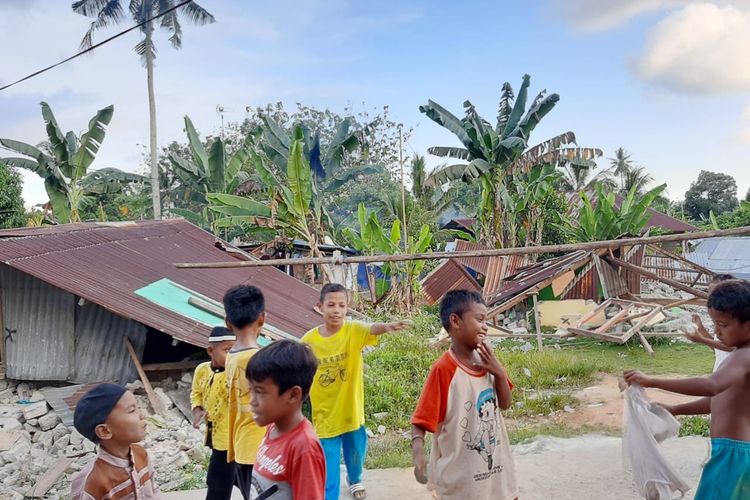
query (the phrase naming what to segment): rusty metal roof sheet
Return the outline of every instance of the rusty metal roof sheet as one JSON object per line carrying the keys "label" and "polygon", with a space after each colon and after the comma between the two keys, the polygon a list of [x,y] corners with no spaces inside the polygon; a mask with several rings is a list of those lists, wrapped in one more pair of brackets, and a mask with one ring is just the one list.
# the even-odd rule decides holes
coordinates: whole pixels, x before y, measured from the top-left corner
{"label": "rusty metal roof sheet", "polygon": [[590,259],[592,254],[586,251],[577,251],[562,256],[550,259],[519,269],[516,274],[507,278],[498,292],[487,299],[488,305],[491,307],[505,302],[515,296],[523,293],[536,285],[565,272],[575,265],[586,259]]}
{"label": "rusty metal roof sheet", "polygon": [[[261,288],[266,296],[267,323],[298,337],[320,323],[320,316],[312,309],[318,299],[318,291],[272,267],[221,269],[176,269],[175,262],[219,262],[237,260],[233,255],[217,247],[217,238],[182,219],[171,220],[118,223],[89,223],[0,231],[0,260],[10,266],[99,305],[121,316],[134,320],[186,342],[199,346],[206,346],[209,327],[135,295],[134,291],[163,277],[220,302],[226,289],[238,284],[252,284]],[[218,246],[229,246],[220,240]]]}
{"label": "rusty metal roof sheet", "polygon": [[421,289],[426,298],[428,304],[436,304],[449,290],[466,289],[481,292],[481,287],[477,282],[466,270],[463,266],[452,259],[450,259],[442,263],[424,278],[421,282]]}

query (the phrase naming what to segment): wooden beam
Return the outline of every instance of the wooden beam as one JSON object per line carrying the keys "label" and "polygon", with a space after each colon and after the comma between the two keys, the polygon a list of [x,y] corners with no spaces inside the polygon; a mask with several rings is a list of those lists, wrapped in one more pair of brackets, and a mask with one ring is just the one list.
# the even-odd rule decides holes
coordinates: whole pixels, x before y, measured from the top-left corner
{"label": "wooden beam", "polygon": [[535,326],[537,343],[537,347],[539,351],[543,350],[542,336],[541,331],[540,317],[538,303],[538,294],[535,293],[533,296],[533,307],[535,322]]}
{"label": "wooden beam", "polygon": [[620,337],[607,334],[599,333],[592,331],[574,327],[567,328],[568,332],[572,333],[576,335],[583,336],[616,343],[623,344],[624,342]]}
{"label": "wooden beam", "polygon": [[[661,312],[661,307],[655,307],[650,313],[644,316],[623,335],[623,342],[626,342],[630,338],[637,333],[654,317]],[[648,351],[650,347],[646,349]]]}
{"label": "wooden beam", "polygon": [[672,267],[646,264],[643,264],[642,267],[647,269],[664,270],[672,271],[676,273],[679,272],[692,273],[696,273],[700,276],[704,272],[693,269],[684,269]]}
{"label": "wooden beam", "polygon": [[621,248],[627,246],[712,238],[717,237],[746,235],[750,234],[750,226],[730,229],[645,237],[558,245],[544,245],[532,247],[523,247],[469,251],[465,252],[442,252],[364,256],[344,257],[340,259],[329,257],[290,259],[277,259],[254,261],[238,261],[195,263],[178,263],[174,265],[178,268],[192,269],[199,268],[224,268],[290,265],[323,264],[340,265],[354,263],[396,262],[420,260],[430,260],[467,257],[485,257],[507,255],[527,255],[549,253],[561,253],[578,251],[582,250],[587,251],[611,248]]}
{"label": "wooden beam", "polygon": [[143,372],[163,371],[190,370],[196,368],[201,363],[206,360],[193,360],[189,361],[172,362],[162,363],[142,364]]}
{"label": "wooden beam", "polygon": [[166,419],[166,409],[159,398],[156,395],[144,370],[130,341],[127,337],[123,337],[124,342],[141,380],[143,384],[149,400],[153,409],[160,415]]}
{"label": "wooden beam", "polygon": [[694,289],[689,286],[670,279],[661,277],[656,274],[644,269],[643,268],[620,260],[615,258],[606,257],[605,259],[609,262],[618,266],[636,273],[642,276],[656,280],[666,284],[676,289],[690,293],[695,296],[701,298],[708,298],[708,293]]}
{"label": "wooden beam", "polygon": [[26,498],[43,498],[49,490],[65,472],[68,468],[75,460],[74,458],[57,458],[54,462],[51,467],[47,469],[43,475],[39,478],[30,492],[26,493]]}
{"label": "wooden beam", "polygon": [[620,311],[594,331],[597,333],[605,333],[613,326],[624,321],[633,307],[633,304],[631,304],[626,306]]}
{"label": "wooden beam", "polygon": [[575,327],[581,327],[586,324],[586,322],[595,317],[603,310],[605,309],[612,303],[612,299],[607,299],[596,307],[596,308],[583,316],[577,321]]}
{"label": "wooden beam", "polygon": [[689,267],[709,276],[713,276],[715,273],[709,269],[693,262],[679,255],[655,245],[648,244],[648,247],[655,251],[673,259],[683,263]]}
{"label": "wooden beam", "polygon": [[674,304],[681,305],[699,305],[706,306],[706,299],[699,298],[681,299],[678,297],[657,297],[633,296],[640,302],[651,303],[661,305],[665,307],[669,306],[674,307]]}

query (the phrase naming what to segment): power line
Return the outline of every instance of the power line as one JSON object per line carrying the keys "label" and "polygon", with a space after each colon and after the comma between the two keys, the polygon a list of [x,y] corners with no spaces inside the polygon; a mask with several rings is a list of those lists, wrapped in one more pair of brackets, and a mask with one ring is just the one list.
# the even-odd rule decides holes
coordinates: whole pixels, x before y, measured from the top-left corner
{"label": "power line", "polygon": [[194,0],[186,0],[163,12],[119,33],[69,57],[59,62],[37,71],[7,85],[0,87],[0,92],[15,85],[39,75],[92,51],[97,48],[136,29],[137,29],[175,10],[184,6]]}

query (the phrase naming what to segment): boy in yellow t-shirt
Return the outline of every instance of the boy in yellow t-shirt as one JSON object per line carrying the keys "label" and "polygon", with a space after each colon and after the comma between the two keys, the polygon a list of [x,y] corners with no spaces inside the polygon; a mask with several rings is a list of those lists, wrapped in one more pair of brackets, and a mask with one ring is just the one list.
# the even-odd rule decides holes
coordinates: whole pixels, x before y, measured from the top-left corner
{"label": "boy in yellow t-shirt", "polygon": [[257,340],[265,320],[264,297],[260,289],[254,286],[240,285],[227,291],[223,299],[227,325],[238,338],[227,358],[226,369],[228,392],[229,432],[227,460],[236,463],[236,482],[246,500],[250,497],[253,465],[261,442],[265,434],[265,428],[259,426],[255,423],[250,406],[251,397],[249,383],[245,375],[248,362],[259,349]]}
{"label": "boy in yellow t-shirt", "polygon": [[367,345],[377,345],[377,336],[383,333],[400,330],[411,324],[407,321],[370,324],[346,320],[348,301],[346,289],[341,284],[327,284],[321,289],[319,306],[324,318],[324,325],[307,332],[301,340],[310,346],[318,359],[319,365],[310,393],[313,424],[322,444],[326,460],[326,500],[335,500],[339,499],[340,481],[339,471],[342,449],[346,466],[350,492],[355,499],[366,499],[366,491],[361,482],[367,442],[364,424],[364,402],[362,349]]}
{"label": "boy in yellow t-shirt", "polygon": [[206,500],[230,500],[235,476],[235,464],[227,462],[228,434],[228,401],[225,365],[227,355],[237,339],[232,331],[224,327],[213,327],[208,340],[209,344],[207,350],[211,360],[201,364],[195,370],[190,397],[193,415],[193,426],[197,429],[204,418],[207,424],[205,444],[212,449],[206,480],[208,490]]}

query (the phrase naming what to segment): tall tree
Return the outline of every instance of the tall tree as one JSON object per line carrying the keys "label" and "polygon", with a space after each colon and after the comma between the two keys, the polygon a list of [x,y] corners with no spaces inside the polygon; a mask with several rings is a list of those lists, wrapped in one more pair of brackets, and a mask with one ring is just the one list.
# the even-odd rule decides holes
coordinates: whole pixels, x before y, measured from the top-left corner
{"label": "tall tree", "polygon": [[460,179],[470,183],[479,182],[482,187],[482,198],[478,212],[480,240],[488,245],[500,247],[506,246],[513,237],[504,205],[507,198],[504,194],[515,189],[514,175],[529,173],[533,168],[556,164],[563,159],[570,161],[579,160],[590,160],[601,155],[601,151],[593,148],[567,147],[576,143],[575,135],[570,131],[529,148],[529,136],[544,116],[551,111],[559,100],[559,94],[546,95],[545,91],[538,93],[527,110],[528,91],[530,83],[530,76],[525,74],[517,96],[509,83],[503,84],[496,125],[492,125],[479,115],[471,102],[464,101],[465,117],[460,119],[432,100],[419,108],[422,113],[457,136],[464,147],[433,147],[428,149],[430,154],[464,160],[467,164],[448,165],[435,169],[430,175],[430,183],[437,185]]}
{"label": "tall tree", "polygon": [[693,183],[685,194],[684,207],[685,212],[694,220],[708,217],[711,212],[717,215],[734,210],[739,204],[737,197],[737,184],[734,178],[728,174],[718,173],[702,170],[699,174],[698,179]]}
{"label": "tall tree", "polygon": [[[147,71],[147,80],[149,104],[151,186],[159,186],[159,169],[157,151],[156,107],[154,91],[154,60],[156,56],[156,49],[153,39],[155,28],[162,27],[170,33],[169,41],[176,50],[182,47],[182,29],[178,17],[178,12],[191,23],[201,25],[215,22],[214,17],[195,2],[191,1],[179,9],[172,11],[153,21],[148,21],[163,14],[178,5],[180,0],[130,0],[128,8],[131,20],[137,25],[144,23],[140,28],[142,39],[133,49],[141,57]],[[73,12],[95,18],[80,44],[82,49],[92,47],[94,31],[125,22],[127,18],[123,8],[124,0],[78,0],[72,4]],[[161,203],[158,189],[152,189],[153,214],[155,219],[161,219]]]}
{"label": "tall tree", "polygon": [[744,201],[749,202],[750,202],[750,188],[749,188],[745,196]]}
{"label": "tall tree", "polygon": [[593,167],[587,165],[565,162],[558,166],[559,178],[558,182],[561,189],[566,192],[592,191],[596,185],[602,184],[606,191],[611,191],[617,187],[617,183],[613,173],[612,169],[603,170],[592,176]]}
{"label": "tall tree", "polygon": [[609,158],[610,162],[610,166],[613,170],[614,175],[619,176],[623,176],[627,172],[631,170],[635,166],[631,160],[631,154],[621,147],[615,151],[615,158]]}
{"label": "tall tree", "polygon": [[22,197],[22,181],[21,177],[17,171],[11,167],[4,164],[0,164],[0,228],[11,228],[23,226],[25,223],[25,214],[24,205]]}
{"label": "tall tree", "polygon": [[641,196],[644,192],[647,186],[654,181],[653,177],[648,173],[644,167],[640,166],[633,166],[622,173],[621,177],[620,194],[623,196],[627,196],[630,191],[634,188],[636,196]]}

